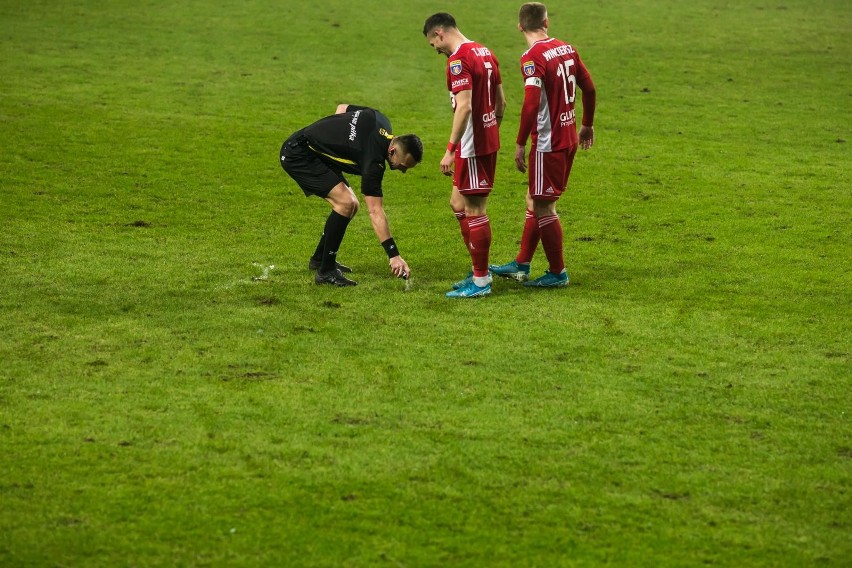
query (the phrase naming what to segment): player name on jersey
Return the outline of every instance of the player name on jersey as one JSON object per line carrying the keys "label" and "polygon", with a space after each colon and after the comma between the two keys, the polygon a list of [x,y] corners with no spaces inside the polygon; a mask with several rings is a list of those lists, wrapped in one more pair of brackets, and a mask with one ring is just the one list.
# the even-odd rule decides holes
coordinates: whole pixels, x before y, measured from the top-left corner
{"label": "player name on jersey", "polygon": [[569,45],[561,45],[542,52],[542,56],[548,61],[549,61],[556,57],[566,55],[574,54],[575,50]]}

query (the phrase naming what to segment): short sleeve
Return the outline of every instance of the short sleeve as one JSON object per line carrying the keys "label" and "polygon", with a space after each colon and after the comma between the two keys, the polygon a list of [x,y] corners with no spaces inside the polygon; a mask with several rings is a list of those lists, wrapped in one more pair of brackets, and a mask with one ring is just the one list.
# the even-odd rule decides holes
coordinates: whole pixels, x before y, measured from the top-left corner
{"label": "short sleeve", "polygon": [[384,163],[380,164],[372,161],[362,173],[361,191],[363,195],[375,197],[383,197],[382,186],[382,181],[385,170]]}
{"label": "short sleeve", "polygon": [[448,89],[454,94],[466,90],[471,90],[473,84],[470,66],[460,57],[451,57],[448,63],[447,71],[448,81]]}

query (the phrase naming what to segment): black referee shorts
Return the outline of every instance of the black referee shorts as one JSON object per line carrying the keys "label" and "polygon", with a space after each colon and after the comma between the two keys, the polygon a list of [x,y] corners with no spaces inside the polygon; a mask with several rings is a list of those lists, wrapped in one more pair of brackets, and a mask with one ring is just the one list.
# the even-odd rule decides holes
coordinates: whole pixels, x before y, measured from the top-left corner
{"label": "black referee shorts", "polygon": [[348,182],[340,171],[333,170],[314,152],[308,146],[308,140],[298,132],[285,141],[280,152],[281,166],[298,184],[307,196],[314,195],[325,198],[332,189],[341,182],[349,186]]}

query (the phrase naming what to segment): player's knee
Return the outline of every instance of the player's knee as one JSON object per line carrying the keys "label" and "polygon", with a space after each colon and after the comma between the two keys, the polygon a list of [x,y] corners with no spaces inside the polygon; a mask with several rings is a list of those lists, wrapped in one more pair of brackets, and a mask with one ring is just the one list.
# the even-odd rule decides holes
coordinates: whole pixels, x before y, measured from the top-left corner
{"label": "player's knee", "polygon": [[533,212],[536,217],[540,217],[554,215],[556,214],[556,201],[551,201],[533,200]]}
{"label": "player's knee", "polygon": [[352,199],[345,202],[341,205],[341,211],[338,212],[350,218],[355,216],[359,209],[359,201],[354,195]]}

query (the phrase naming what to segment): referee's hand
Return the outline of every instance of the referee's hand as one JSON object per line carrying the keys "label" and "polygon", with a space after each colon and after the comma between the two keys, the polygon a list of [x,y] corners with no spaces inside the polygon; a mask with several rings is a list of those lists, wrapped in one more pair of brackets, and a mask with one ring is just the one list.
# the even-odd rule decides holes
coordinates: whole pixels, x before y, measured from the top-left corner
{"label": "referee's hand", "polygon": [[390,268],[395,277],[407,279],[410,274],[410,269],[404,259],[400,256],[395,256],[389,260]]}

